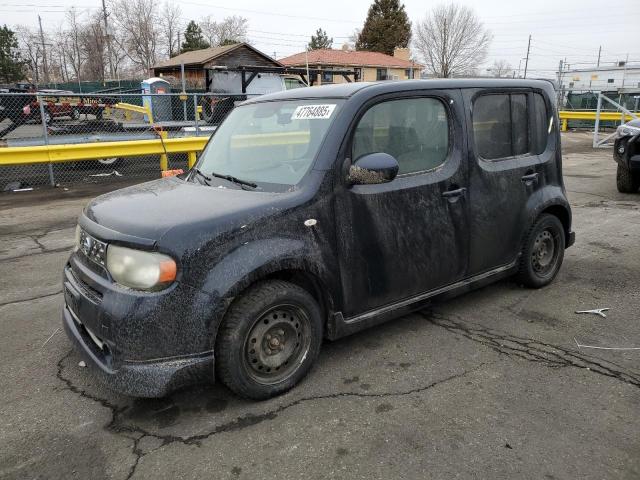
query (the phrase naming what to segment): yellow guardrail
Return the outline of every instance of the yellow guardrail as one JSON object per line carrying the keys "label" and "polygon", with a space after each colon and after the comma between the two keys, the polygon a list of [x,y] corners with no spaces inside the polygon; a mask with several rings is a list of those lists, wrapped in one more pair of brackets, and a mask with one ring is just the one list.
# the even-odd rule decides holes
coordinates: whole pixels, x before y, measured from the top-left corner
{"label": "yellow guardrail", "polygon": [[[73,161],[95,160],[104,158],[141,156],[150,155],[160,155],[161,161],[161,170],[167,170],[166,154],[183,153],[188,153],[188,164],[190,168],[195,164],[197,152],[202,151],[209,137],[185,137],[183,138],[173,138],[146,140],[123,141],[92,143],[48,145],[25,147],[12,147],[0,148],[0,166],[51,163],[59,163]],[[164,138],[165,132],[160,132]]]}
{"label": "yellow guardrail", "polygon": [[[565,110],[558,112],[562,125],[562,131],[566,131],[568,122],[570,120],[586,120],[595,121],[597,116],[597,111]],[[634,117],[627,114],[624,115],[620,112],[600,111],[600,121],[618,121],[624,118],[624,122],[629,121],[634,119]],[[640,117],[640,112],[636,114]]]}

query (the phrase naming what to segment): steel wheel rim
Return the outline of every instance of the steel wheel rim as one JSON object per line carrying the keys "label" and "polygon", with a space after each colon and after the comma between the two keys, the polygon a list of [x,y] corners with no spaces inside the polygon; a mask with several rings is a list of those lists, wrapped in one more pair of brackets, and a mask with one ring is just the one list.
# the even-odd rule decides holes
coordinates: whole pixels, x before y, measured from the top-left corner
{"label": "steel wheel rim", "polygon": [[272,307],[257,318],[251,327],[245,339],[242,356],[245,369],[247,373],[254,381],[263,385],[272,385],[283,381],[289,378],[296,372],[307,356],[311,343],[311,325],[308,314],[302,307],[287,304]]}
{"label": "steel wheel rim", "polygon": [[558,240],[549,229],[545,229],[536,236],[531,253],[531,261],[534,272],[541,276],[547,275],[556,265],[559,249]]}

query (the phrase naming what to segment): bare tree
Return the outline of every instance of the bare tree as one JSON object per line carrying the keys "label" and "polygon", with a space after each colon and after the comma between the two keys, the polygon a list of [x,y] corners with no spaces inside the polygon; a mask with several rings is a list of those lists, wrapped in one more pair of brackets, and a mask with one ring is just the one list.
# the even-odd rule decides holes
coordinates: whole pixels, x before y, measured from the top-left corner
{"label": "bare tree", "polygon": [[225,44],[247,42],[247,37],[248,21],[245,17],[237,16],[226,17],[222,21],[217,22],[208,15],[198,22],[198,26],[200,27],[205,38],[211,46],[219,46]]}
{"label": "bare tree", "polygon": [[206,41],[212,46],[218,46],[218,23],[209,15],[205,16],[198,22],[198,26],[199,26]]}
{"label": "bare tree", "polygon": [[497,60],[493,62],[492,66],[488,69],[493,76],[498,78],[509,77],[513,76],[513,70],[510,64],[505,60]]}
{"label": "bare tree", "polygon": [[444,78],[469,75],[485,60],[492,35],[482,24],[475,13],[471,8],[455,4],[437,6],[421,21],[417,23],[414,34],[414,48],[424,61],[428,70],[435,76]]}
{"label": "bare tree", "polygon": [[104,30],[103,19],[100,13],[95,13],[83,27],[81,35],[81,49],[85,58],[83,69],[83,78],[91,80],[97,80],[104,81],[107,66],[106,37]]}
{"label": "bare tree", "polygon": [[81,49],[81,33],[83,28],[79,20],[78,14],[74,7],[71,7],[65,14],[67,24],[66,41],[66,46],[65,48],[67,59],[70,64],[76,79],[79,81],[81,80],[81,72],[85,57],[84,53]]}
{"label": "bare tree", "polygon": [[50,49],[52,57],[51,64],[57,68],[57,74],[62,81],[62,82],[66,82],[70,80],[70,76],[66,54],[66,34],[62,25],[58,25],[55,31],[52,35],[52,44]]}
{"label": "bare tree", "polygon": [[152,0],[113,0],[112,7],[112,13],[117,31],[114,37],[114,43],[125,53],[127,57],[137,68],[139,72],[146,75],[156,62],[159,51],[159,17],[156,7],[156,3]]}
{"label": "bare tree", "polygon": [[41,70],[40,65],[42,58],[42,54],[37,33],[29,27],[25,25],[18,25],[15,30],[17,35],[18,43],[21,55],[26,61],[27,74],[32,82],[39,83]]}
{"label": "bare tree", "polygon": [[166,53],[168,57],[172,57],[178,53],[180,49],[179,40],[179,33],[182,27],[182,21],[181,10],[179,6],[168,0],[164,5],[161,15],[161,19],[164,41],[166,48]]}
{"label": "bare tree", "polygon": [[228,43],[238,43],[245,42],[247,38],[248,20],[244,17],[234,15],[223,19],[223,21],[219,23],[219,40],[218,44],[221,45]]}

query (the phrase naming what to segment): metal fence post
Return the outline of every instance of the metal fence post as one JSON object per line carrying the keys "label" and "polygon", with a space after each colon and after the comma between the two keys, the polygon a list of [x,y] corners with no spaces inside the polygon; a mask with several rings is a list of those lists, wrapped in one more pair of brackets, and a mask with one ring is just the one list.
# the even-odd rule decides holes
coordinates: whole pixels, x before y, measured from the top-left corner
{"label": "metal fence post", "polygon": [[197,94],[194,93],[193,97],[194,101],[194,110],[195,130],[195,135],[198,136],[199,134],[199,116],[198,109]]}
{"label": "metal fence post", "polygon": [[595,124],[594,131],[593,144],[593,148],[597,148],[599,141],[599,130],[600,116],[602,105],[602,93],[598,92],[597,106],[596,111]]}
{"label": "metal fence post", "polygon": [[[36,97],[38,102],[40,112],[40,116],[43,132],[44,144],[48,146],[49,142],[48,134],[47,123],[45,116],[45,110],[42,98],[40,94],[36,93]],[[48,163],[48,169],[50,184],[54,188],[56,184],[55,179],[53,168],[53,163]]]}

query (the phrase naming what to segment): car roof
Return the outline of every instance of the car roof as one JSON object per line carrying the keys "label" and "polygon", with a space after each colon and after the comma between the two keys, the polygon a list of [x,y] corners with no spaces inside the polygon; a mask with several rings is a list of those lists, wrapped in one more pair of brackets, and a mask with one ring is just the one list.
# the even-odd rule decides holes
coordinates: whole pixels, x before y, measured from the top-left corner
{"label": "car roof", "polygon": [[429,79],[427,80],[413,80],[345,83],[315,87],[300,88],[263,95],[249,100],[244,103],[252,103],[266,101],[300,99],[331,98],[347,98],[365,90],[373,96],[386,93],[391,93],[410,90],[462,89],[467,88],[537,88],[546,89],[553,88],[553,83],[549,80],[509,79]]}

